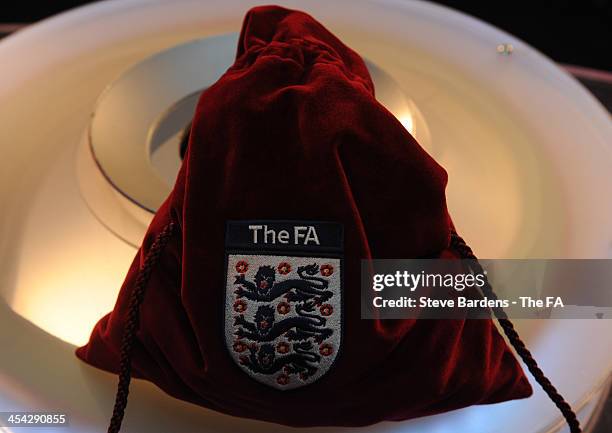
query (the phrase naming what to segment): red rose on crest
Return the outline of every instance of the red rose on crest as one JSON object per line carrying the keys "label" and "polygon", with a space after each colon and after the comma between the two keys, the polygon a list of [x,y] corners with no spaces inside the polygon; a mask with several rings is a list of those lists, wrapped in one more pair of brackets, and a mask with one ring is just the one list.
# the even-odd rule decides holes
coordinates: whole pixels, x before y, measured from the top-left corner
{"label": "red rose on crest", "polygon": [[237,341],[233,344],[233,348],[236,352],[240,353],[244,352],[247,348],[247,346],[241,341]]}
{"label": "red rose on crest", "polygon": [[325,276],[326,277],[330,276],[333,274],[334,270],[333,266],[332,266],[328,264],[325,264],[321,266],[320,271],[321,275]]}
{"label": "red rose on crest", "polygon": [[320,307],[320,313],[324,316],[330,316],[333,312],[333,306],[329,304],[325,304]]}
{"label": "red rose on crest", "polygon": [[288,343],[284,342],[279,342],[276,347],[276,349],[279,353],[284,354],[288,353],[290,349],[290,345]]}
{"label": "red rose on crest", "polygon": [[243,300],[238,300],[234,302],[233,307],[234,311],[241,313],[245,312],[247,309],[247,303]]}
{"label": "red rose on crest", "polygon": [[247,272],[248,268],[249,267],[248,262],[242,260],[238,262],[235,267],[237,272],[243,274]]}
{"label": "red rose on crest", "polygon": [[282,301],[284,302],[280,302],[277,306],[277,312],[284,315],[290,312],[291,308],[290,304],[286,302]]}
{"label": "red rose on crest", "polygon": [[332,354],[333,352],[333,347],[331,344],[325,343],[320,346],[319,351],[322,356],[328,356]]}
{"label": "red rose on crest", "polygon": [[287,385],[289,382],[289,376],[285,375],[286,374],[282,374],[278,376],[276,382],[280,385]]}
{"label": "red rose on crest", "polygon": [[291,270],[291,266],[290,264],[286,262],[283,262],[278,265],[278,272],[283,275],[284,275],[288,274]]}

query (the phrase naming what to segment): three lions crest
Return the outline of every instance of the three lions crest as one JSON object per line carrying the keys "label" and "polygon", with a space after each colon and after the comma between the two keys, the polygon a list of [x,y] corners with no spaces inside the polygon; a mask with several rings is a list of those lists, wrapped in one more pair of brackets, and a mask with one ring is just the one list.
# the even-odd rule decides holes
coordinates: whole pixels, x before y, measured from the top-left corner
{"label": "three lions crest", "polygon": [[336,358],[341,342],[342,325],[341,260],[337,258],[303,257],[245,254],[228,254],[227,259],[225,314],[225,339],[231,357],[244,372],[259,382],[280,390],[294,389],[314,382],[327,372]]}

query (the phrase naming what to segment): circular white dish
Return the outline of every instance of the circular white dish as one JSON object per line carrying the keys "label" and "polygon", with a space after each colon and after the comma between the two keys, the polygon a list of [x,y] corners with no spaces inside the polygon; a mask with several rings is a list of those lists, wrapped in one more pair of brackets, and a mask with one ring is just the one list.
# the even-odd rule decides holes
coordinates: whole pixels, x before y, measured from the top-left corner
{"label": "circular white dish", "polygon": [[[83,343],[96,320],[112,308],[119,286],[136,250],[99,221],[79,192],[79,149],[96,101],[103,90],[125,70],[153,54],[186,41],[238,31],[243,14],[255,1],[227,0],[223,2],[118,0],[94,4],[44,21],[0,42],[3,78],[0,82],[0,194],[3,209],[0,213],[0,337],[3,349],[0,359],[0,407],[6,410],[55,410],[69,413],[72,432],[102,431],[111,413],[116,377],[82,364],[73,355],[74,345]],[[316,0],[282,2],[310,12],[343,40],[394,78],[422,113],[431,134],[430,152],[449,171],[448,202],[457,226],[482,257],[610,257],[612,234],[612,174],[612,127],[607,113],[587,91],[543,56],[515,38],[474,19],[428,3],[393,0],[340,2]],[[580,408],[583,421],[590,414],[611,367],[612,331],[608,320],[553,320],[517,324],[544,370],[572,404]],[[551,431],[561,422],[556,409],[538,388],[530,399],[462,410],[403,423],[385,423],[359,430],[380,431],[535,432]],[[134,381],[124,431],[239,432],[289,431],[278,426],[228,417],[168,397],[149,383]],[[515,48],[510,56],[499,55],[496,46],[508,42]],[[120,204],[109,199],[107,209],[121,219]]]}
{"label": "circular white dish", "polygon": [[[102,223],[122,238],[137,247],[154,213],[170,192],[181,164],[179,149],[180,141],[192,119],[201,91],[214,83],[233,62],[238,41],[238,33],[232,33],[199,39],[175,46],[145,59],[128,70],[106,88],[95,105],[91,122],[84,135],[79,158],[79,181],[83,196],[91,210]],[[375,85],[377,98],[417,139],[423,147],[429,148],[431,144],[427,125],[415,104],[404,93],[400,85],[382,69],[365,60]],[[110,206],[109,199],[115,204]]]}

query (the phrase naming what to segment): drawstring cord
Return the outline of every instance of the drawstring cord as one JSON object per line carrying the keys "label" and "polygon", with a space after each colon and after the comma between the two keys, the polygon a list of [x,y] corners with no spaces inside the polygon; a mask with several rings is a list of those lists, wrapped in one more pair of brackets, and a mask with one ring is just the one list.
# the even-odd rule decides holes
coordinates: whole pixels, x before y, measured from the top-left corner
{"label": "drawstring cord", "polygon": [[[113,412],[107,432],[112,433],[119,433],[127,404],[131,375],[131,359],[134,340],[139,325],[140,307],[143,301],[146,287],[152,272],[164,248],[174,232],[175,224],[171,221],[162,229],[149,249],[136,281],[130,300],[128,314],[121,345],[120,356],[119,379]],[[557,406],[565,418],[570,428],[571,433],[582,433],[579,422],[573,410],[545,375],[520,337],[503,309],[498,307],[492,309],[507,337],[533,376],[549,397]],[[485,275],[485,283],[482,289],[485,296],[496,300],[497,298],[477,258],[471,249],[456,232],[451,232],[451,246],[465,259],[471,259],[470,267],[476,273]]]}
{"label": "drawstring cord", "polygon": [[128,398],[132,367],[131,362],[132,350],[136,333],[139,327],[140,311],[140,307],[143,301],[146,287],[150,278],[153,269],[158,261],[162,251],[170,239],[174,231],[175,226],[175,222],[169,222],[156,237],[147,254],[138,275],[129,302],[128,313],[121,344],[120,355],[119,379],[113,412],[107,432],[110,433],[119,433],[126,408]]}
{"label": "drawstring cord", "polygon": [[[520,337],[505,312],[501,307],[494,307],[492,309],[499,323],[508,339],[527,367],[535,379],[542,388],[559,409],[565,418],[570,428],[570,433],[581,433],[582,429],[576,415],[569,404],[565,400],[545,375]],[[481,289],[486,297],[494,300],[498,299],[483,270],[477,258],[471,249],[459,235],[454,230],[451,234],[451,248],[455,249],[463,259],[470,259],[469,267],[477,274],[484,275],[485,283]]]}

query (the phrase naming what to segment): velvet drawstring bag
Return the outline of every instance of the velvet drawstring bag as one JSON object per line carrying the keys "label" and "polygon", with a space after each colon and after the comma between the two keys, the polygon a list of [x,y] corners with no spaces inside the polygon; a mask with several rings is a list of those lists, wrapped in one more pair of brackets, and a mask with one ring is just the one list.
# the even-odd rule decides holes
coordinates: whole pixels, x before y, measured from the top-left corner
{"label": "velvet drawstring bag", "polygon": [[[301,12],[271,6],[251,9],[244,19],[235,62],[219,80],[200,95],[184,160],[171,194],[156,213],[124,281],[114,309],[96,324],[88,344],[76,350],[77,356],[89,364],[119,375],[119,389],[109,432],[120,431],[131,376],[151,381],[170,395],[230,415],[294,426],[359,426],[424,416],[477,404],[487,404],[528,397],[533,392],[517,360],[491,320],[363,320],[360,316],[360,267],[361,259],[455,257],[476,258],[453,228],[445,201],[446,172],[417,143],[400,122],[375,99],[373,83],[362,59],[313,18]],[[576,417],[538,368],[502,311],[494,311],[515,349],[578,431]]]}

